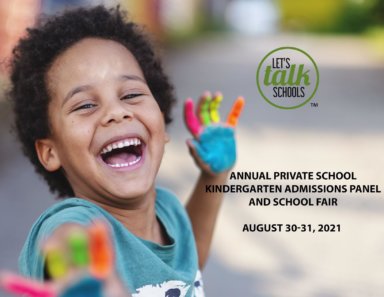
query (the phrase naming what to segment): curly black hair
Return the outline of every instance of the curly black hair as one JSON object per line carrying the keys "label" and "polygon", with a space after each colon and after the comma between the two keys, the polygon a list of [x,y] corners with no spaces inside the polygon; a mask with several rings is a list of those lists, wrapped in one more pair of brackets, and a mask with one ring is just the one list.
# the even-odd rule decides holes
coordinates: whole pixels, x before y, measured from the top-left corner
{"label": "curly black hair", "polygon": [[47,171],[39,161],[35,148],[35,140],[49,137],[51,132],[48,114],[48,107],[50,98],[46,82],[46,74],[57,57],[67,49],[82,39],[90,37],[101,38],[116,41],[123,45],[134,55],[142,70],[148,85],[156,100],[164,116],[165,124],[171,123],[171,109],[176,100],[174,94],[173,87],[164,72],[159,58],[155,53],[148,38],[137,24],[126,20],[125,13],[121,11],[119,7],[108,9],[102,6],[97,6],[90,8],[80,8],[63,12],[62,14],[39,20],[35,28],[28,29],[26,37],[21,39],[13,51],[13,59],[11,63],[11,88],[9,93],[15,115],[15,127],[23,149],[24,154],[28,157],[34,166],[37,173],[41,174],[47,182],[51,191],[61,197],[73,196],[74,193],[62,169],[52,172]]}

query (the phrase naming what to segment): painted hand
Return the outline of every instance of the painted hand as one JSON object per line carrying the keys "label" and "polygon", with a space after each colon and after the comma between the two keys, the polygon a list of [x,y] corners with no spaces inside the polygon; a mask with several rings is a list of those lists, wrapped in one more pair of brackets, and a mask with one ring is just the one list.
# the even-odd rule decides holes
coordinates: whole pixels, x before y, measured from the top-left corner
{"label": "painted hand", "polygon": [[51,280],[43,283],[6,272],[0,275],[0,285],[4,290],[17,295],[25,295],[31,297],[81,297],[85,296],[94,297],[127,297],[131,296],[125,289],[116,275],[113,268],[113,250],[109,235],[107,226],[99,220],[86,228],[75,225],[64,225],[57,230],[42,246],[42,251],[45,258],[46,270]]}
{"label": "painted hand", "polygon": [[190,152],[196,163],[203,171],[212,174],[219,174],[232,168],[236,160],[236,144],[234,130],[244,105],[244,98],[238,97],[234,103],[225,123],[221,123],[218,109],[223,98],[222,94],[218,92],[212,97],[210,92],[205,92],[200,98],[196,114],[193,101],[190,97],[185,101],[184,110],[184,118],[186,126],[194,138],[187,141]]}

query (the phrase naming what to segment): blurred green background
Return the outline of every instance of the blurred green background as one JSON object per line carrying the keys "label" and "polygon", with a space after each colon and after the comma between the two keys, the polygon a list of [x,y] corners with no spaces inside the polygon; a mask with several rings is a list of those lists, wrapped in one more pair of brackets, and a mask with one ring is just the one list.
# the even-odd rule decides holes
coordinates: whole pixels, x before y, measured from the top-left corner
{"label": "blurred green background", "polygon": [[[181,1],[173,0],[57,0],[14,0],[12,1],[0,1],[0,58],[4,63],[9,57],[12,49],[18,38],[24,34],[26,27],[32,25],[37,14],[41,12],[51,14],[67,8],[100,4],[111,6],[120,5],[128,11],[133,20],[146,26],[161,42],[172,45],[179,44],[207,33],[237,31],[241,33],[254,34],[277,32],[296,32],[318,34],[359,34],[369,39],[379,55],[384,56],[384,0],[185,0]],[[5,67],[3,62],[1,66],[3,72]]]}
{"label": "blurred green background", "polygon": [[384,24],[384,1],[380,0],[305,0],[277,0],[282,13],[281,24],[283,29],[314,32],[341,33],[359,33],[366,32],[375,28],[379,27],[383,28]]}

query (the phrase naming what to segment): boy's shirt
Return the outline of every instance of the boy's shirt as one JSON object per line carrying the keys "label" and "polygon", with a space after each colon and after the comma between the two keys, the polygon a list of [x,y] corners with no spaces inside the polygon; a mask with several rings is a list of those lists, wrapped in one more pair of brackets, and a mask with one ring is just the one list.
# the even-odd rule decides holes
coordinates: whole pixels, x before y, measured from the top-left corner
{"label": "boy's shirt", "polygon": [[44,266],[43,259],[40,253],[39,243],[52,234],[55,229],[65,223],[77,223],[83,225],[87,225],[97,218],[103,217],[109,223],[115,249],[115,259],[116,269],[122,280],[128,286],[133,297],[154,296],[194,296],[198,297],[204,296],[201,277],[198,267],[197,252],[190,222],[184,208],[173,194],[164,189],[158,188],[156,192],[156,213],[166,232],[170,241],[169,245],[162,246],[152,242],[141,239],[130,232],[117,220],[102,208],[88,201],[77,198],[68,198],[47,209],[38,219],[33,226],[23,247],[19,260],[19,271],[26,276],[40,279],[44,279]]}

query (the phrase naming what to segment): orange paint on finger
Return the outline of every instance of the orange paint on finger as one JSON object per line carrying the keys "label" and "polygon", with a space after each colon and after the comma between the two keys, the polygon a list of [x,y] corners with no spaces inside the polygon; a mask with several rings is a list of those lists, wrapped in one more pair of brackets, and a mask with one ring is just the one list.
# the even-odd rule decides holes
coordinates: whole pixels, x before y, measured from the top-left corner
{"label": "orange paint on finger", "polygon": [[243,97],[239,96],[234,103],[231,111],[228,116],[227,120],[227,124],[233,127],[235,127],[242,111],[245,103],[245,101]]}
{"label": "orange paint on finger", "polygon": [[90,241],[90,261],[91,259],[90,271],[93,276],[100,279],[106,278],[111,272],[113,265],[113,252],[109,237],[107,226],[101,222],[96,222],[89,227]]}

